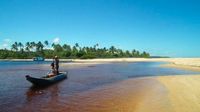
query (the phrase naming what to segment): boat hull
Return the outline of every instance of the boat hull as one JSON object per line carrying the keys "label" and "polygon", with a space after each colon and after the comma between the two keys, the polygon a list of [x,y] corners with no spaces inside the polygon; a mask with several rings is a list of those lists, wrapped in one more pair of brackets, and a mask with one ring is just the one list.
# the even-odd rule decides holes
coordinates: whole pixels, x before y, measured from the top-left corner
{"label": "boat hull", "polygon": [[60,74],[55,76],[49,77],[35,78],[36,77],[26,76],[26,79],[34,85],[37,86],[45,86],[50,85],[65,79],[67,78],[67,73],[60,73]]}

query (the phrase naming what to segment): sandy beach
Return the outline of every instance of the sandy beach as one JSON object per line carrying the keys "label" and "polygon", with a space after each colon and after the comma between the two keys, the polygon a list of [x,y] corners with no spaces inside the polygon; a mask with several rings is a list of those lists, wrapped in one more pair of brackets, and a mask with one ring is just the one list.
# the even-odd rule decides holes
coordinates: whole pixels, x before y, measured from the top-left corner
{"label": "sandy beach", "polygon": [[[60,59],[60,61],[73,62],[71,63],[66,63],[62,64],[62,66],[66,66],[70,67],[71,66],[75,67],[82,66],[91,66],[97,64],[108,63],[125,62],[167,62],[167,63],[160,66],[164,67],[168,67],[182,69],[197,71],[200,71],[200,58],[114,58],[112,59],[70,59]],[[49,61],[51,61],[51,59],[46,59]]]}

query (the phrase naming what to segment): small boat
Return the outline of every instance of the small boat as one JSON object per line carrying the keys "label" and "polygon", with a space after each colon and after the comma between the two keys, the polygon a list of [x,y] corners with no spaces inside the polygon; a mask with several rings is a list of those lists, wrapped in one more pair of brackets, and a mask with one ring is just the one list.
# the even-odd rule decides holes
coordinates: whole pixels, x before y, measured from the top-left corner
{"label": "small boat", "polygon": [[45,61],[45,58],[43,57],[33,57],[33,61]]}
{"label": "small boat", "polygon": [[55,75],[50,77],[48,75],[43,77],[39,78],[32,77],[28,75],[26,75],[26,79],[34,85],[37,86],[47,86],[53,84],[62,80],[66,79],[67,77],[68,72],[60,72],[59,75]]}

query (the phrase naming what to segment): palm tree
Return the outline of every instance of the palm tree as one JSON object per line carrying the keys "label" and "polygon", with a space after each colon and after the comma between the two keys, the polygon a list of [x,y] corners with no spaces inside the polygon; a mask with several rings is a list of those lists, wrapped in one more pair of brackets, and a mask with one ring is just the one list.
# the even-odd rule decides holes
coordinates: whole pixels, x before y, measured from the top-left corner
{"label": "palm tree", "polygon": [[90,51],[90,48],[89,47],[85,47],[86,54],[87,53],[91,52]]}
{"label": "palm tree", "polygon": [[87,53],[86,47],[83,47],[82,50],[83,52]]}
{"label": "palm tree", "polygon": [[27,42],[25,46],[26,46],[25,49],[25,50],[29,52],[30,50],[30,42]]}
{"label": "palm tree", "polygon": [[124,55],[123,51],[120,49],[118,49],[116,50],[118,55],[121,57],[125,56]]}
{"label": "palm tree", "polygon": [[19,45],[21,52],[24,46],[20,41],[18,44],[18,47]]}
{"label": "palm tree", "polygon": [[94,51],[98,50],[96,48],[100,45],[98,43],[94,45]]}
{"label": "palm tree", "polygon": [[49,46],[49,42],[46,40],[45,39],[44,43],[47,48]]}
{"label": "palm tree", "polygon": [[16,41],[15,43],[11,45],[11,49],[16,51],[17,53],[18,49],[18,43]]}
{"label": "palm tree", "polygon": [[130,57],[131,55],[129,51],[127,49],[125,53],[126,57]]}
{"label": "palm tree", "polygon": [[78,43],[75,43],[75,46],[77,50],[80,50],[80,47]]}
{"label": "palm tree", "polygon": [[30,49],[35,50],[36,44],[35,42],[30,42]]}
{"label": "palm tree", "polygon": [[[100,45],[98,44],[93,45],[95,46],[87,47],[88,46],[84,47],[81,48],[78,43],[71,47],[70,45],[65,44],[62,46],[59,44],[57,44],[53,43],[52,45],[53,49],[49,49],[44,52],[43,51],[44,46],[48,46],[49,44],[49,42],[47,40],[43,42],[45,43],[41,43],[41,41],[37,42],[38,43],[32,42],[26,42],[25,46],[25,50],[29,52],[23,52],[24,48],[23,50],[24,45],[20,42],[16,42],[11,45],[11,50],[15,51],[16,52],[12,52],[13,56],[13,58],[25,58],[33,56],[40,55],[48,57],[51,57],[56,54],[62,57],[69,58],[96,58],[115,57],[150,57],[150,54],[146,52],[145,51],[141,53],[138,51],[134,49],[131,51],[127,51],[129,50],[123,51],[122,49],[118,49],[114,47],[116,46],[111,46],[108,50],[106,47],[102,48],[96,48]],[[17,51],[19,50],[22,52],[18,53]],[[23,53],[22,56],[20,53]],[[8,50],[7,50],[8,52],[10,51]],[[0,57],[1,59],[1,55]],[[33,52],[30,52],[31,51]]]}
{"label": "palm tree", "polygon": [[67,48],[67,44],[65,44],[62,46],[65,51]]}
{"label": "palm tree", "polygon": [[43,51],[44,46],[41,42],[40,40],[36,45],[36,51]]}
{"label": "palm tree", "polygon": [[136,57],[136,51],[137,50],[133,49],[131,54],[132,54],[133,57]]}
{"label": "palm tree", "polygon": [[63,47],[64,50],[67,51],[71,51],[71,49],[70,45],[64,44]]}
{"label": "palm tree", "polygon": [[58,53],[59,52],[63,51],[63,47],[59,44],[52,43],[52,45],[51,45],[54,51]]}
{"label": "palm tree", "polygon": [[78,48],[79,46],[79,44],[77,43],[75,43],[75,47]]}
{"label": "palm tree", "polygon": [[148,53],[144,51],[141,55],[142,57],[147,58],[150,56],[149,53]]}
{"label": "palm tree", "polygon": [[116,50],[117,49],[113,46],[111,46],[110,49],[109,49],[112,54],[114,54]]}
{"label": "palm tree", "polygon": [[138,51],[136,51],[136,57],[140,57],[140,52]]}
{"label": "palm tree", "polygon": [[72,52],[77,52],[78,51],[76,47],[74,45],[72,50],[74,51]]}

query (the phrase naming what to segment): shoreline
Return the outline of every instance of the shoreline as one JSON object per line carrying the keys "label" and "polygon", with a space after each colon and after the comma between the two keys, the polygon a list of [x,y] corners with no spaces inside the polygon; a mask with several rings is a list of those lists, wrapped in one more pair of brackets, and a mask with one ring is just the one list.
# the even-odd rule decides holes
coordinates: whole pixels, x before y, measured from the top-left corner
{"label": "shoreline", "polygon": [[[79,62],[85,63],[90,62],[128,62],[143,61],[147,61],[152,59],[150,58],[107,58],[103,59],[104,58],[100,59],[59,59],[60,61],[64,61]],[[0,59],[0,61],[33,61],[33,59]],[[52,61],[52,59],[45,59],[45,61]]]}
{"label": "shoreline", "polygon": [[161,65],[161,67],[174,68],[179,69],[188,70],[200,72],[200,67],[198,66],[182,65],[181,64],[177,65],[179,64],[170,63],[169,64],[165,64]]}
{"label": "shoreline", "polygon": [[[200,71],[200,58],[108,58],[106,59],[60,59],[61,62],[70,62],[72,63],[67,63],[67,65],[71,64],[76,65],[81,65],[79,64],[87,65],[87,64],[89,65],[110,63],[121,62],[167,62],[167,64],[162,64],[161,67],[167,67],[181,69],[196,71]],[[31,59],[0,59],[0,63],[2,61],[14,61],[12,62],[18,61],[29,62],[34,60]],[[45,61],[52,61],[52,59],[45,59]],[[65,65],[64,63],[63,65]]]}

